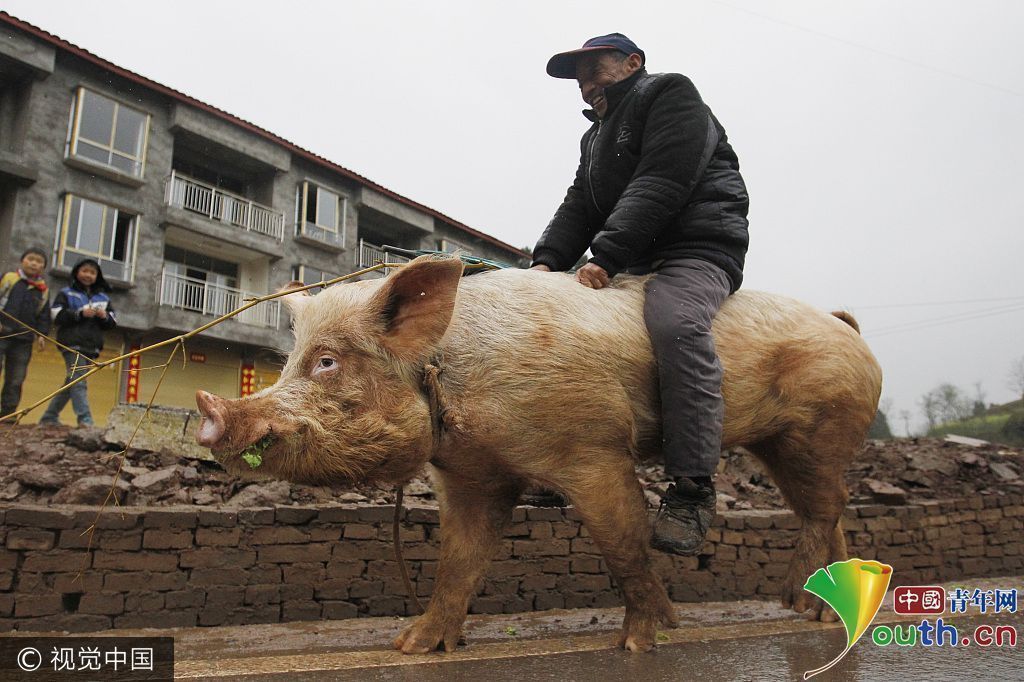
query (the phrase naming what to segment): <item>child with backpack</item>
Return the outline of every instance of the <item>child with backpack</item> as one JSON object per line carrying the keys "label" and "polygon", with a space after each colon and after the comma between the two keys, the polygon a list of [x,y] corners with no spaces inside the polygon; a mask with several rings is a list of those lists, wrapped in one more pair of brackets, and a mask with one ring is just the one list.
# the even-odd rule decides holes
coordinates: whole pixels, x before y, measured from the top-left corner
{"label": "child with backpack", "polygon": [[0,318],[0,370],[4,375],[3,386],[0,392],[0,419],[16,411],[21,398],[22,389],[33,348],[33,338],[36,338],[37,347],[42,352],[46,340],[35,335],[31,328],[45,335],[50,332],[51,318],[48,310],[49,296],[47,285],[43,276],[47,261],[46,253],[39,248],[30,248],[21,255],[19,268],[0,277],[0,308],[4,313]]}

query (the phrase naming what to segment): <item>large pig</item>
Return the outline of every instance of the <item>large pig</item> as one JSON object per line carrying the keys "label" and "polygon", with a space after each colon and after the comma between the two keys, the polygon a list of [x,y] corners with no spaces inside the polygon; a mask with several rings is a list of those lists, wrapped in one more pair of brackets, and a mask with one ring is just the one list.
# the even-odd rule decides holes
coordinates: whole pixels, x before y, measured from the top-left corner
{"label": "large pig", "polygon": [[[619,276],[608,289],[591,290],[562,274],[507,269],[463,278],[459,259],[420,257],[385,279],[334,286],[313,297],[297,293],[283,297],[294,321],[295,346],[277,384],[246,398],[229,401],[199,390],[196,400],[204,417],[197,437],[230,472],[247,472],[240,453],[253,443],[264,445],[261,473],[311,485],[365,481],[403,483],[429,463],[440,486],[442,541],[434,592],[426,612],[397,638],[395,646],[408,653],[454,648],[473,597],[520,494],[531,483],[562,491],[575,505],[623,593],[626,611],[619,643],[632,651],[652,648],[658,624],[675,625],[673,608],[650,564],[648,509],[633,466],[638,458],[658,458],[660,441],[655,364],[642,316],[644,278]],[[713,330],[724,371],[724,447],[744,446],[761,459],[803,524],[781,600],[798,611],[822,608],[801,585],[817,567],[848,558],[839,521],[848,497],[842,475],[861,445],[876,410],[881,381],[880,368],[849,317],[829,315],[789,298],[744,290],[730,297],[716,317]],[[432,410],[422,377],[427,364],[439,367],[444,413],[443,426]]]}

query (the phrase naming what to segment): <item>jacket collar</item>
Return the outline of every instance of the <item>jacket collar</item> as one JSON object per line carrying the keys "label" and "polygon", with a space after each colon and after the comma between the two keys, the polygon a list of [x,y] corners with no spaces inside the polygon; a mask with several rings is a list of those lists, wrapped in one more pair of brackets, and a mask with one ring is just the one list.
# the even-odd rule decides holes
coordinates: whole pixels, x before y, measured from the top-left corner
{"label": "jacket collar", "polygon": [[[640,68],[639,70],[627,78],[604,89],[604,95],[608,103],[605,118],[611,115],[614,110],[625,97],[647,73],[645,68]],[[596,113],[593,109],[586,109],[582,113],[587,119],[593,122],[600,120]]]}

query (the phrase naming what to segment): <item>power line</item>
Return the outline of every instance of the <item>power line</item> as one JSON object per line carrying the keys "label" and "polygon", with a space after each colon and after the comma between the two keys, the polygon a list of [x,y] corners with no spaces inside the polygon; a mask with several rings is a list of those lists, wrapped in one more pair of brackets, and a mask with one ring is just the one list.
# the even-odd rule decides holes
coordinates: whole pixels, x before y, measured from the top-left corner
{"label": "power line", "polygon": [[880,304],[861,306],[849,306],[851,310],[860,311],[858,310],[878,309],[908,307],[919,307],[945,305],[955,305],[1010,301],[1024,301],[1024,296],[1014,296],[1012,297],[982,298],[974,299],[968,299],[911,303]]}
{"label": "power line", "polygon": [[794,23],[730,4],[721,0],[709,0],[709,1],[758,18],[821,37],[850,46],[878,54],[898,61],[987,88],[1018,97],[1024,97],[1024,93],[991,83],[982,81],[889,52],[842,38]]}
{"label": "power line", "polygon": [[988,311],[977,311],[955,315],[916,321],[890,327],[886,327],[869,333],[865,333],[865,338],[875,338],[892,334],[915,331],[927,328],[975,320],[1017,312],[1024,311],[1024,305],[988,309]]}

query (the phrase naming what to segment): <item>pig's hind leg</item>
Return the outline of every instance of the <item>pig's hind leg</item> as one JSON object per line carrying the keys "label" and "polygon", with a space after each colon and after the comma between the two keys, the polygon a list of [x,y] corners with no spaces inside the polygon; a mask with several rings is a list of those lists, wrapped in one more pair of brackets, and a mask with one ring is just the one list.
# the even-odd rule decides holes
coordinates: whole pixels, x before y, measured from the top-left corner
{"label": "pig's hind leg", "polygon": [[586,464],[574,468],[569,479],[556,481],[573,502],[622,591],[626,607],[619,645],[631,651],[647,651],[655,646],[657,625],[676,627],[678,623],[674,609],[661,582],[652,569],[649,552],[651,528],[645,499],[630,458],[622,454],[615,454],[596,462],[588,455]]}
{"label": "pig's hind leg", "polygon": [[393,644],[404,653],[426,653],[443,647],[444,651],[454,651],[460,639],[469,604],[477,590],[523,488],[519,481],[479,481],[437,469],[434,480],[439,484],[440,516],[442,538],[436,579],[432,597],[425,613],[401,633]]}
{"label": "pig's hind leg", "polygon": [[781,597],[783,606],[801,613],[809,610],[809,617],[826,621],[836,621],[836,614],[817,597],[803,589],[806,579],[818,569],[848,558],[841,522],[842,515],[849,497],[844,477],[849,464],[860,449],[861,438],[853,436],[840,420],[822,420],[809,436],[798,433],[785,434],[748,448],[763,461],[776,484],[802,524],[796,542],[788,573],[783,583]]}

